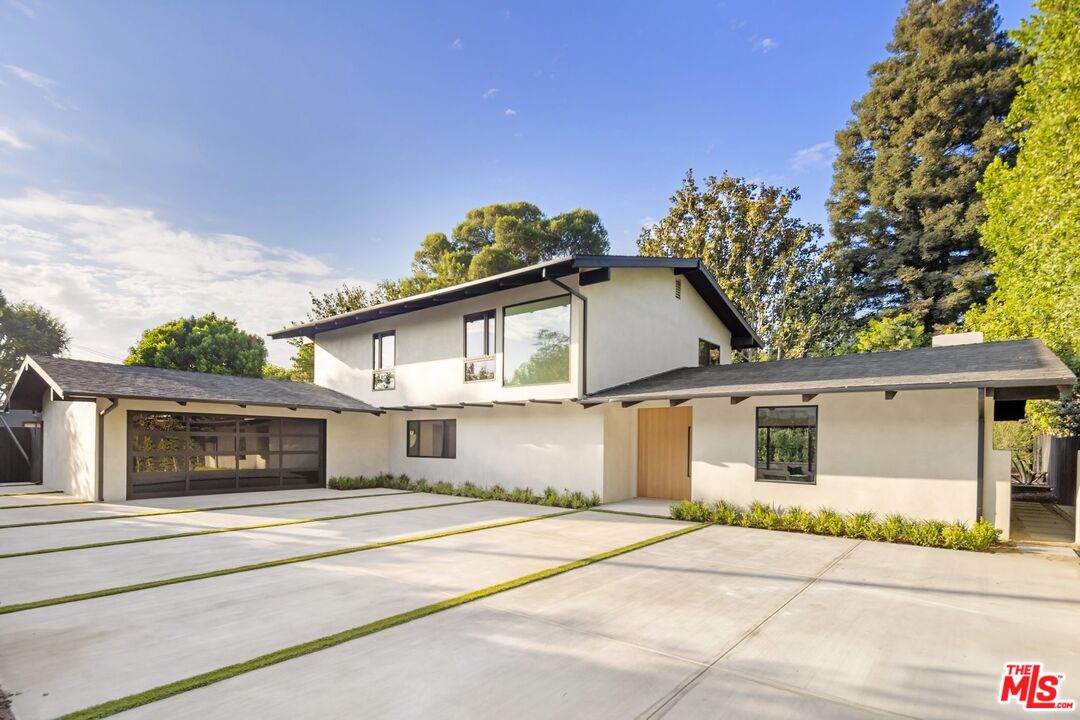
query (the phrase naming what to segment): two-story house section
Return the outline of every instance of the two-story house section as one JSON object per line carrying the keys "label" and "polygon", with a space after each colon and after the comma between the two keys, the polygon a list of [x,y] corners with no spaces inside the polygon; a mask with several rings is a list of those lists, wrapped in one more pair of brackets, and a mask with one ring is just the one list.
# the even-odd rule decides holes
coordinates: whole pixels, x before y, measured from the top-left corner
{"label": "two-story house section", "polygon": [[758,347],[758,340],[742,315],[698,259],[579,256],[550,261],[499,275],[293,327],[270,334],[275,338],[307,337],[315,343],[315,383],[388,411],[386,470],[434,480],[576,490],[596,492],[608,501],[636,495],[633,455],[636,414],[581,403],[588,393],[679,367],[730,362],[733,349]]}

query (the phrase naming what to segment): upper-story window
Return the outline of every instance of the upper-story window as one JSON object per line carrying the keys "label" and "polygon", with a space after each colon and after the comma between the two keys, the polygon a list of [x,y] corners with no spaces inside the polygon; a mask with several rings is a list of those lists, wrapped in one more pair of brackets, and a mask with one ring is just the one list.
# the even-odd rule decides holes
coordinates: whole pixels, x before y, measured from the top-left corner
{"label": "upper-story window", "polygon": [[712,366],[721,364],[721,350],[719,345],[710,342],[703,339],[699,339],[698,344],[698,354],[699,366]]}
{"label": "upper-story window", "polygon": [[373,334],[373,390],[389,390],[395,388],[395,363],[396,341],[395,331],[392,330]]}
{"label": "upper-story window", "polygon": [[464,316],[464,380],[467,382],[493,380],[495,376],[495,310],[488,311]]}
{"label": "upper-story window", "polygon": [[565,295],[537,301],[529,302],[504,308],[503,350],[504,386],[514,386],[570,382],[570,351],[571,317],[570,295]]}

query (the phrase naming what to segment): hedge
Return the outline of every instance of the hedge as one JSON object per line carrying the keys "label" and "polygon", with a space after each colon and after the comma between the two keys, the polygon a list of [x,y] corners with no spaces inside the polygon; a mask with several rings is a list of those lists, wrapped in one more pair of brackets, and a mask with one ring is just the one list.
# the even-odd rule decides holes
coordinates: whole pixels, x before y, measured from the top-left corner
{"label": "hedge", "polygon": [[491,500],[515,502],[573,509],[587,509],[600,504],[600,497],[594,492],[588,495],[578,491],[564,491],[560,493],[554,488],[549,486],[540,494],[536,494],[529,488],[506,489],[499,485],[487,487],[468,482],[458,485],[443,481],[433,483],[423,479],[413,481],[406,475],[379,474],[375,476],[331,477],[327,485],[332,489],[343,490],[386,488]]}

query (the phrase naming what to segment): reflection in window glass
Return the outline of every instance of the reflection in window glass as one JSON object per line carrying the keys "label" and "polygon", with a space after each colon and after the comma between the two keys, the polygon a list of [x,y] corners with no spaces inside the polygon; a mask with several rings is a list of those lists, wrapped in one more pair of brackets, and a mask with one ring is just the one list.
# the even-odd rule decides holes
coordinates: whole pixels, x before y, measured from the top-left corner
{"label": "reflection in window glass", "polygon": [[699,338],[698,345],[698,360],[699,366],[715,366],[721,364],[721,355],[720,346]]}
{"label": "reflection in window glass", "polygon": [[495,376],[495,310],[464,316],[465,332],[465,345],[464,378],[466,382],[492,380]]}
{"label": "reflection in window glass", "polygon": [[395,387],[394,367],[395,363],[395,331],[387,331],[373,335],[373,390],[389,390]]}
{"label": "reflection in window glass", "polygon": [[504,385],[527,385],[564,382],[570,382],[570,348],[571,318],[570,295],[505,308],[503,338]]}
{"label": "reflection in window glass", "polygon": [[407,421],[407,444],[406,453],[408,457],[456,458],[456,420],[427,420],[423,421]]}
{"label": "reflection in window glass", "polygon": [[756,479],[763,480],[813,483],[815,478],[816,462],[817,407],[787,407],[757,408],[757,458]]}

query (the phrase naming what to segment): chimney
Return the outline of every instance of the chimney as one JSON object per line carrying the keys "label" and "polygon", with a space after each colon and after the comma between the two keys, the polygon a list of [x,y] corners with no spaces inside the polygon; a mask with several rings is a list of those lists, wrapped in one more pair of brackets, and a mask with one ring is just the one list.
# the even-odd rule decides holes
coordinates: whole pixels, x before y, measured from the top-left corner
{"label": "chimney", "polygon": [[935,335],[932,338],[932,347],[942,347],[981,343],[985,340],[982,332],[967,332],[965,333],[958,333]]}

